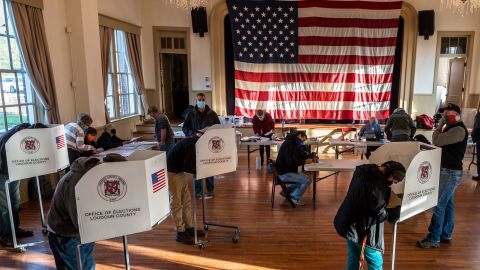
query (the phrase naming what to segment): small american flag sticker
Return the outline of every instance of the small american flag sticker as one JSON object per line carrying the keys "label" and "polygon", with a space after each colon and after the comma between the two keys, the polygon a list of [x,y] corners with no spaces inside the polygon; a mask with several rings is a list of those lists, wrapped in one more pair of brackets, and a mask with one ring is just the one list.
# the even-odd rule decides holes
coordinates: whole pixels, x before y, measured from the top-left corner
{"label": "small american flag sticker", "polygon": [[166,186],[166,182],[165,171],[166,170],[162,169],[152,174],[152,185],[153,193],[155,193],[160,190],[164,188]]}
{"label": "small american flag sticker", "polygon": [[57,149],[61,149],[61,148],[65,147],[65,136],[63,135],[58,136],[56,137],[56,141]]}

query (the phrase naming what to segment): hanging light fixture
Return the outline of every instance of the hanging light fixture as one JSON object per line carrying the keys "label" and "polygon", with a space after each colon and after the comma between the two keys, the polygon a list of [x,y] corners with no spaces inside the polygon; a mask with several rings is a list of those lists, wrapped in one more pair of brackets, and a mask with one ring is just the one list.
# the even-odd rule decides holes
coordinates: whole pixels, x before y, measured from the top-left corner
{"label": "hanging light fixture", "polygon": [[453,12],[462,16],[476,13],[480,11],[480,0],[441,0],[441,7],[447,9],[451,9]]}
{"label": "hanging light fixture", "polygon": [[205,6],[208,1],[209,0],[168,0],[169,3],[176,6],[177,8],[182,9],[189,12],[191,9],[202,6]]}

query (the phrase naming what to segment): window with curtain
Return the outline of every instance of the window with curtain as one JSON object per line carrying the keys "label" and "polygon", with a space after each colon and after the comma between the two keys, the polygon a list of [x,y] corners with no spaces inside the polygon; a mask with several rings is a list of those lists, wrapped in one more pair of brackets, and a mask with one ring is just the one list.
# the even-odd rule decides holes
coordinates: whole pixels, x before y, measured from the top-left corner
{"label": "window with curtain", "polygon": [[135,90],[134,82],[129,64],[126,45],[125,32],[118,30],[114,30],[114,36],[111,43],[110,52],[110,61],[108,71],[108,85],[106,99],[108,113],[111,120],[124,118],[133,115],[139,114],[140,109],[139,98]]}
{"label": "window with curtain", "polygon": [[37,106],[35,101],[34,92],[20,54],[20,49],[14,29],[11,11],[6,0],[0,0],[0,90],[0,133],[6,131],[10,128],[21,123],[34,123],[37,119]]}

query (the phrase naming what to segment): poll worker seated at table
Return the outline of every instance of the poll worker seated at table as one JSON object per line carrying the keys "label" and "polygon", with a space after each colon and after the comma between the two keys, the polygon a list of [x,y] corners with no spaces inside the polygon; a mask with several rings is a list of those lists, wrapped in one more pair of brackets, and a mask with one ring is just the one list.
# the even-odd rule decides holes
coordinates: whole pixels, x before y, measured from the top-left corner
{"label": "poll worker seated at table", "polygon": [[[254,132],[256,136],[267,137],[271,138],[274,132],[275,123],[273,119],[269,113],[263,110],[259,109],[256,113],[252,120],[253,128]],[[261,160],[261,167],[264,163],[264,151],[266,152],[266,156],[267,160],[270,159],[270,146],[268,145],[265,146],[260,144],[259,149]]]}
{"label": "poll worker seated at table", "polygon": [[[5,185],[6,182],[9,178],[6,150],[6,143],[16,132],[28,128],[46,128],[47,126],[41,123],[37,123],[33,125],[27,123],[23,123],[11,128],[0,136],[0,246],[7,247],[13,247],[10,218],[9,216]],[[19,187],[20,185],[20,181],[15,181],[9,184],[9,192],[12,209],[12,213],[16,237],[21,238],[33,236],[33,232],[25,230],[19,227],[20,223],[19,215],[20,195]]]}
{"label": "poll worker seated at table", "polygon": [[391,194],[391,190],[390,186],[401,181],[405,178],[406,170],[402,164],[394,161],[388,161],[380,166],[373,164],[366,164],[357,167],[353,175],[347,194],[334,219],[334,225],[337,232],[340,236],[347,239],[348,253],[347,265],[346,270],[358,270],[361,256],[362,245],[365,245],[364,253],[364,257],[369,270],[378,270],[382,269],[383,261],[382,255],[384,250],[384,220],[394,221],[398,218],[400,213],[399,208],[387,209],[388,202]]}
{"label": "poll worker seated at table", "polygon": [[[298,172],[299,166],[303,166],[305,164],[309,164],[317,160],[316,159],[312,159],[305,150],[304,143],[307,138],[306,132],[299,131],[298,132],[287,135],[277,154],[276,165],[279,175],[281,181],[295,182],[298,184],[289,184],[287,186],[291,193],[292,200],[296,205],[301,206],[306,204],[300,199],[308,187],[311,183],[310,177]],[[285,194],[281,193],[282,197]]]}
{"label": "poll worker seated at table", "polygon": [[100,147],[106,150],[113,148],[119,147],[126,143],[127,141],[120,138],[116,136],[116,130],[112,124],[106,124],[104,127],[104,131],[98,139],[97,142],[98,147]]}
{"label": "poll worker seated at table", "polygon": [[[360,138],[364,138],[367,140],[379,140],[384,139],[384,134],[376,118],[377,117],[371,117],[368,124],[364,125],[361,129],[359,133]],[[367,146],[367,150],[366,154],[367,160],[371,154],[372,151],[376,150],[379,146]]]}
{"label": "poll worker seated at table", "polygon": [[[167,157],[168,185],[170,197],[170,205],[171,215],[176,227],[176,241],[189,245],[194,245],[194,233],[192,212],[191,199],[191,195],[189,189],[187,174],[196,174],[196,152],[195,145],[201,135],[203,134],[204,130],[196,132],[193,136],[188,137],[175,144],[172,149],[168,152]],[[205,235],[204,231],[197,230],[197,236],[203,236]]]}
{"label": "poll worker seated at table", "polygon": [[390,117],[387,122],[385,128],[385,133],[387,134],[387,138],[392,142],[411,141],[416,132],[416,128],[412,119],[408,113],[402,108],[397,108]]}
{"label": "poll worker seated at table", "polygon": [[85,144],[95,146],[93,147],[98,148],[97,142],[95,142],[95,138],[97,134],[97,130],[96,129],[92,127],[88,127],[85,131],[85,136],[84,140]]}
{"label": "poll worker seated at table", "polygon": [[78,158],[84,156],[88,156],[88,151],[93,151],[93,153],[98,153],[103,151],[103,149],[95,147],[91,145],[85,144],[85,131],[93,122],[92,118],[88,114],[82,113],[77,116],[77,121],[65,125],[65,131],[68,153],[70,165]]}
{"label": "poll worker seated at table", "polygon": [[[72,270],[77,269],[77,262],[76,251],[80,241],[75,194],[75,186],[88,171],[100,163],[100,159],[93,157],[80,157],[72,164],[69,172],[62,177],[57,185],[54,195],[51,201],[50,209],[48,215],[48,222],[47,226],[49,245],[54,256],[56,268]],[[88,270],[95,269],[94,250],[95,242],[81,245],[81,261],[83,269]],[[126,161],[126,159],[120,155],[116,154],[109,154],[102,160],[105,162],[113,162]]]}

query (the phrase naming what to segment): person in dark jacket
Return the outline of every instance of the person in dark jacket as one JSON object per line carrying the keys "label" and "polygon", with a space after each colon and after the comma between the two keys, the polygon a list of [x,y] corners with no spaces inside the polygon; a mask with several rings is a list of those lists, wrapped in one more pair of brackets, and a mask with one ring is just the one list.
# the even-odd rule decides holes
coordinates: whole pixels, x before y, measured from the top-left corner
{"label": "person in dark jacket", "polygon": [[106,150],[114,148],[119,147],[126,143],[127,141],[120,138],[116,136],[116,130],[112,124],[106,124],[104,127],[104,131],[98,139],[97,141],[97,145],[105,150]]}
{"label": "person in dark jacket", "polygon": [[311,183],[310,177],[298,172],[299,165],[300,166],[311,163],[315,161],[305,150],[304,143],[307,138],[305,132],[298,132],[287,135],[279,150],[276,161],[276,167],[281,181],[295,182],[298,184],[289,184],[288,187],[291,193],[292,200],[296,205],[301,206],[305,205],[305,203],[301,201],[301,197]]}
{"label": "person in dark jacket", "polygon": [[480,181],[480,162],[479,164],[480,158],[480,111],[477,111],[477,113],[475,116],[474,121],[474,125],[471,134],[472,139],[476,146],[477,171],[477,175],[476,176],[472,176],[472,180],[479,181]]}
{"label": "person in dark jacket", "polygon": [[[193,225],[191,203],[188,181],[186,173],[192,174],[196,174],[196,154],[195,145],[202,133],[198,132],[194,135],[186,138],[175,144],[171,150],[167,154],[168,188],[169,188],[171,216],[176,226],[176,241],[189,245],[194,245],[194,230]],[[203,236],[205,235],[204,231],[199,231],[197,231],[197,236]]]}
{"label": "person in dark jacket", "polygon": [[387,121],[385,128],[385,133],[387,134],[387,138],[393,142],[407,141],[411,141],[416,132],[416,128],[414,123],[412,119],[403,108],[397,108]]}
{"label": "person in dark jacket", "polygon": [[[271,115],[263,110],[257,110],[255,115],[252,120],[253,128],[254,132],[256,136],[269,137],[271,138],[274,132],[275,123]],[[264,151],[266,151],[266,156],[267,160],[270,159],[270,145],[265,146],[260,144],[259,149],[261,160],[262,167],[264,163]]]}
{"label": "person in dark jacket", "polygon": [[433,208],[433,214],[426,238],[417,242],[417,247],[422,248],[438,248],[441,243],[450,244],[455,222],[454,217],[455,213],[454,198],[455,191],[461,182],[463,175],[463,160],[466,149],[468,137],[468,131],[460,117],[461,113],[461,109],[455,104],[450,103],[444,108],[445,112],[443,118],[440,120],[439,125],[434,131],[432,137],[433,144],[442,148],[441,159],[441,168],[439,182],[438,204]]}
{"label": "person in dark jacket", "polygon": [[403,165],[394,161],[388,161],[380,166],[373,164],[366,164],[357,167],[353,175],[347,194],[338,211],[334,219],[334,225],[337,232],[340,236],[347,239],[348,251],[347,270],[358,270],[361,251],[364,238],[366,246],[364,253],[369,270],[375,270],[382,269],[383,261],[382,255],[384,248],[384,221],[398,219],[399,211],[387,211],[386,207],[388,203],[391,191],[390,186],[394,183],[398,183],[404,179],[406,171]]}
{"label": "person in dark jacket", "polygon": [[[28,123],[23,123],[13,127],[1,135],[0,140],[0,215],[0,246],[11,247],[13,246],[11,231],[11,225],[8,210],[5,184],[9,177],[6,150],[6,143],[14,134],[21,130],[28,128],[46,128],[45,124],[39,123],[31,125]],[[20,181],[15,181],[9,184],[9,192],[12,208],[12,213],[16,237],[21,238],[33,236],[33,232],[25,230],[19,227],[20,223],[19,216],[20,194],[19,189]]]}
{"label": "person in dark jacket", "polygon": [[[77,247],[80,243],[79,230],[75,194],[75,186],[88,171],[100,163],[100,160],[94,157],[79,157],[70,167],[70,171],[61,178],[56,188],[54,195],[52,199],[48,216],[48,223],[47,227],[49,244],[55,259],[56,268],[72,270],[77,269],[77,260],[76,253]],[[81,259],[83,269],[91,270],[95,269],[94,251],[95,243],[81,244]],[[102,160],[105,162],[111,162],[126,161],[125,158],[117,154],[109,154]]]}
{"label": "person in dark jacket", "polygon": [[[208,105],[205,104],[205,94],[199,92],[196,97],[196,104],[194,108],[189,112],[183,124],[182,129],[186,137],[194,135],[198,131],[216,124],[220,124],[220,121],[216,112],[210,109]],[[207,193],[205,197],[210,198],[213,196],[214,188],[214,178],[209,176],[206,180]],[[201,198],[202,194],[202,181],[195,181],[195,192],[197,198]]]}

